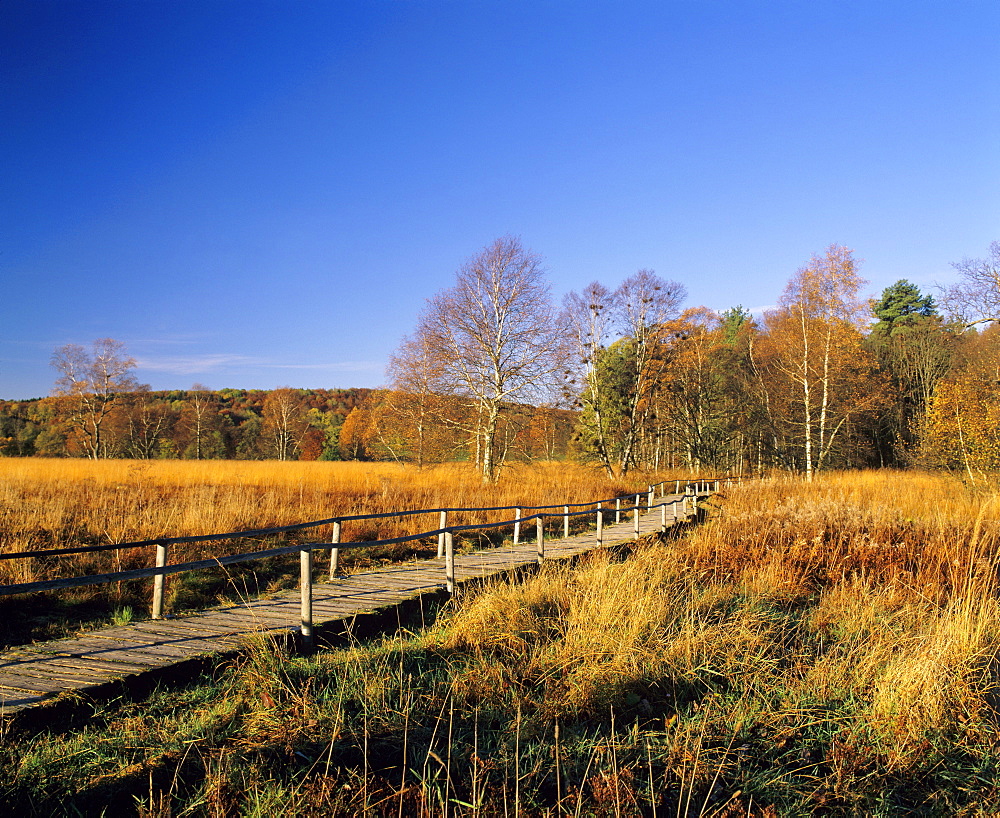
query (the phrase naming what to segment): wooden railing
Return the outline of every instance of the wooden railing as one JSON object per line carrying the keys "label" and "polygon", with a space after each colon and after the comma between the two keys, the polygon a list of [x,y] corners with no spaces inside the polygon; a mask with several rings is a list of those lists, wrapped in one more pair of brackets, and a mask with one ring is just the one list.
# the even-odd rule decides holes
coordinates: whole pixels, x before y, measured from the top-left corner
{"label": "wooden railing", "polygon": [[[335,517],[278,527],[212,534],[162,538],[127,543],[84,546],[0,554],[0,560],[32,558],[155,547],[155,567],[5,585],[0,585],[0,596],[48,591],[153,577],[152,619],[164,618],[164,577],[170,575],[300,553],[301,633],[304,644],[310,645],[313,639],[312,596],[315,551],[330,551],[329,579],[336,579],[341,550],[390,545],[437,537],[439,557],[445,557],[445,586],[450,594],[455,591],[454,538],[457,533],[513,526],[513,544],[519,544],[523,525],[534,520],[538,564],[545,559],[544,520],[554,517],[563,517],[563,537],[570,537],[570,518],[595,514],[596,546],[603,545],[604,516],[612,510],[604,506],[614,502],[615,523],[620,523],[622,513],[633,512],[635,537],[639,536],[639,513],[644,499],[647,514],[659,507],[661,514],[661,531],[665,532],[668,505],[675,522],[695,512],[698,498],[718,491],[719,485],[741,480],[738,476],[687,481],[663,481],[649,486],[647,492],[626,496],[632,503],[623,506],[621,496],[587,502],[542,506],[519,506],[423,509]],[[251,552],[169,564],[169,550],[172,545],[274,535],[332,525],[330,542],[308,542]],[[352,521],[407,517],[421,514],[438,514],[439,528],[410,535],[371,541],[341,542],[342,523]],[[515,511],[514,518],[479,524],[448,525],[448,514],[460,512],[492,512]],[[666,491],[672,483],[675,490],[668,502]],[[657,489],[662,502],[654,503]],[[526,517],[524,511],[534,512]]]}

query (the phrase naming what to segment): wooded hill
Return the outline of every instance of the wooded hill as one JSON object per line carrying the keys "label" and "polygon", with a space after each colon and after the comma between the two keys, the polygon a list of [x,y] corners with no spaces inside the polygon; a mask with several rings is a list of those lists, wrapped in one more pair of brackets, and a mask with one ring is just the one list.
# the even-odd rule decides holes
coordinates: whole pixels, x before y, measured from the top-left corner
{"label": "wooded hill", "polygon": [[[339,459],[338,433],[348,414],[372,392],[368,389],[326,389],[309,390],[285,388],[271,391],[230,389],[210,390],[137,391],[119,394],[102,419],[99,456],[149,459],[156,458],[220,459]],[[0,453],[9,456],[84,456],[90,453],[88,435],[92,436],[93,417],[82,416],[77,396],[67,395],[23,401],[0,401]]]}
{"label": "wooded hill", "polygon": [[[274,390],[184,390],[119,392],[101,422],[99,457],[148,459],[394,460],[423,463],[469,459],[474,445],[467,430],[473,426],[468,406],[454,398],[442,397],[434,404],[435,420],[424,424],[423,431],[411,428],[414,396],[390,390],[352,389],[311,390],[285,388]],[[22,401],[0,401],[0,456],[89,456],[93,447],[91,442],[93,419],[81,415],[78,397],[55,396]],[[507,453],[512,460],[562,458],[568,456],[578,412],[513,404],[505,409],[501,432]]]}

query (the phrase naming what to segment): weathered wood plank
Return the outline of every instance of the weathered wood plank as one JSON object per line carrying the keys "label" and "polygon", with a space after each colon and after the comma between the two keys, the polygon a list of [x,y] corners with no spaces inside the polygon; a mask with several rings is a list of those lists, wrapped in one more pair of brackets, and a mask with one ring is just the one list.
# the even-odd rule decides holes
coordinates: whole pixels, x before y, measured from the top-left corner
{"label": "weathered wood plank", "polygon": [[46,658],[38,660],[64,665],[68,667],[94,668],[100,670],[119,673],[123,677],[146,671],[148,666],[138,663],[105,661],[96,657],[87,657],[64,654],[53,654],[39,653]]}
{"label": "weathered wood plank", "polygon": [[3,676],[1,684],[5,687],[10,687],[22,691],[38,693],[58,693],[66,690],[69,685],[63,680],[49,678],[18,673],[6,672]]}

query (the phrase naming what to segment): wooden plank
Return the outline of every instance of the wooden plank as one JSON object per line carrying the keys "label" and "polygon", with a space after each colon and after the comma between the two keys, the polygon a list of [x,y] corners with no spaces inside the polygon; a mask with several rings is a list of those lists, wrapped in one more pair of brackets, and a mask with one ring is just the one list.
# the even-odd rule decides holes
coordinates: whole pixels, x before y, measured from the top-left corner
{"label": "wooden plank", "polygon": [[433,579],[416,576],[396,575],[381,576],[377,575],[361,575],[351,578],[351,582],[346,582],[337,589],[342,592],[359,587],[376,587],[381,588],[404,587],[414,589],[422,589],[429,590],[438,589],[444,586],[445,580],[444,575]]}
{"label": "wooden plank", "polygon": [[83,657],[61,654],[55,654],[46,657],[43,661],[55,663],[68,667],[93,668],[110,673],[117,672],[123,677],[142,672],[148,669],[146,665],[136,663],[104,661],[95,657]]}
{"label": "wooden plank", "polygon": [[231,621],[241,622],[251,629],[258,625],[268,629],[275,627],[287,627],[298,622],[300,612],[290,605],[286,605],[284,611],[276,606],[271,609],[258,608],[253,610],[243,609],[230,609],[221,611],[218,618],[214,617],[206,621],[215,621],[222,622],[227,620],[222,617],[226,617]]}
{"label": "wooden plank", "polygon": [[23,673],[7,674],[0,674],[1,679],[11,679],[17,676],[22,676],[51,680],[60,685],[60,689],[110,681],[114,678],[111,674],[89,671],[77,668],[68,668],[61,666],[55,666],[48,663],[38,663],[25,668]]}
{"label": "wooden plank", "polygon": [[160,667],[173,662],[175,658],[187,658],[185,657],[173,657],[159,653],[149,653],[138,648],[131,648],[114,640],[88,639],[79,646],[75,653],[79,657],[93,657],[106,661],[120,661],[147,667]]}
{"label": "wooden plank", "polygon": [[235,628],[246,634],[284,630],[288,628],[290,623],[286,621],[275,622],[270,620],[265,621],[259,618],[233,613],[224,613],[220,612],[214,614],[210,617],[206,617],[203,621],[219,627]]}
{"label": "wooden plank", "polygon": [[165,633],[159,630],[147,628],[137,627],[137,632],[149,634],[161,638],[172,639],[175,646],[202,651],[220,652],[240,648],[244,643],[242,639],[231,637],[214,637],[208,632],[196,633],[179,629],[170,633]]}
{"label": "wooden plank", "polygon": [[36,705],[41,703],[52,696],[49,694],[35,694],[25,691],[5,687],[0,684],[0,714],[11,714]]}
{"label": "wooden plank", "polygon": [[136,628],[140,630],[163,635],[168,635],[175,633],[191,637],[199,636],[217,640],[238,642],[242,634],[241,630],[228,627],[214,626],[206,622],[189,622],[182,619],[159,622],[153,621],[137,623]]}
{"label": "wooden plank", "polygon": [[84,680],[98,678],[109,680],[116,678],[122,678],[121,674],[111,668],[104,666],[81,667],[77,665],[69,665],[50,660],[33,663],[30,667],[31,674],[39,673],[45,675],[73,680]]}
{"label": "wooden plank", "polygon": [[153,634],[145,634],[138,632],[126,639],[120,636],[103,636],[99,634],[94,635],[96,639],[104,640],[105,646],[117,650],[131,650],[159,657],[174,657],[182,660],[188,658],[192,655],[192,648],[182,643],[177,643],[167,638],[157,636]]}
{"label": "wooden plank", "polygon": [[5,672],[0,677],[0,686],[36,693],[59,693],[67,688],[67,683],[62,680],[30,675]]}

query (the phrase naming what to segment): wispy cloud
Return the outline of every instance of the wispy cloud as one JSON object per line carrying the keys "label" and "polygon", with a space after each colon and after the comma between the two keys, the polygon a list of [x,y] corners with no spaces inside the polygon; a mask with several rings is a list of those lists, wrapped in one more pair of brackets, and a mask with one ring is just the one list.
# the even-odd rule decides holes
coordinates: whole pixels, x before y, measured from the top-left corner
{"label": "wispy cloud", "polygon": [[313,363],[292,363],[278,362],[266,358],[224,353],[208,353],[199,355],[171,356],[137,356],[137,363],[140,369],[177,375],[197,375],[215,372],[225,369],[242,369],[253,368],[345,372],[359,372],[379,369],[385,364],[374,361],[348,361]]}
{"label": "wispy cloud", "polygon": [[218,353],[211,353],[199,355],[160,357],[146,356],[137,357],[137,364],[140,369],[180,375],[199,374],[214,371],[227,367],[238,367],[262,364],[259,360],[246,356]]}
{"label": "wispy cloud", "polygon": [[310,364],[293,364],[271,363],[262,363],[261,365],[266,367],[284,369],[316,370],[339,371],[366,371],[380,368],[384,366],[384,362],[370,361],[350,361],[346,362],[333,362]]}

